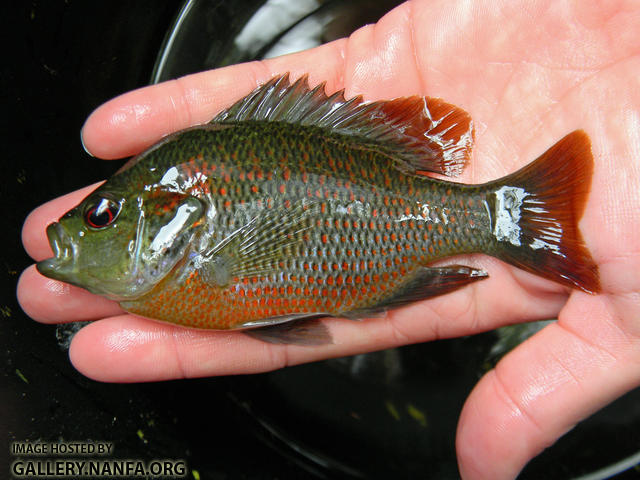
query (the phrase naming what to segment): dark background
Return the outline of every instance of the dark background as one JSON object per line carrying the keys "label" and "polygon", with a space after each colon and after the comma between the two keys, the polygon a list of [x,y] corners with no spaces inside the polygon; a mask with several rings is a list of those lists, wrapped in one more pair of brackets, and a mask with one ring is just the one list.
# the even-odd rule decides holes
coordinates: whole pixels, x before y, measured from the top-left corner
{"label": "dark background", "polygon": [[[107,440],[115,443],[115,458],[156,459],[183,459],[205,479],[271,479],[308,478],[310,470],[327,479],[345,476],[349,470],[331,463],[333,457],[352,458],[365,471],[398,471],[406,478],[425,467],[392,455],[393,442],[412,434],[411,425],[390,421],[393,428],[402,429],[399,438],[384,430],[384,421],[370,445],[357,426],[363,418],[381,416],[373,406],[381,394],[395,401],[428,388],[443,413],[432,420],[431,426],[440,425],[425,456],[432,467],[430,478],[455,478],[453,439],[456,419],[464,398],[477,379],[477,367],[495,338],[492,333],[456,340],[403,348],[399,355],[419,368],[419,376],[409,377],[407,392],[366,379],[356,386],[345,376],[330,376],[322,363],[298,367],[274,374],[127,385],[100,384],[78,374],[70,364],[64,344],[68,332],[31,321],[21,311],[15,299],[15,286],[21,271],[32,263],[21,247],[20,232],[24,218],[33,208],[54,197],[110,176],[121,163],[93,160],[81,147],[79,132],[86,117],[95,107],[118,94],[148,84],[155,58],[182,2],[175,0],[99,1],[47,0],[2,3],[0,36],[4,50],[0,79],[2,141],[1,158],[0,209],[4,226],[0,267],[0,348],[4,357],[0,383],[0,434],[9,441],[58,441]],[[593,460],[593,469],[602,464],[602,455],[615,461],[626,444],[639,445],[637,392],[621,399],[564,437],[558,444],[528,466],[522,478],[566,478]],[[259,2],[221,1],[214,28],[231,28],[226,16],[249,17]],[[288,422],[302,431],[302,438],[313,438],[317,453],[297,454],[298,445],[276,428]],[[4,478],[11,460],[8,445],[0,444],[0,478]],[[343,431],[324,416],[327,410],[345,409]],[[278,422],[269,422],[259,411],[261,398],[269,411],[284,411]],[[377,451],[388,433],[389,451]],[[640,478],[637,470],[615,478]],[[286,394],[306,382],[304,391]],[[465,379],[455,384],[450,378]],[[321,452],[334,452],[327,458]]]}

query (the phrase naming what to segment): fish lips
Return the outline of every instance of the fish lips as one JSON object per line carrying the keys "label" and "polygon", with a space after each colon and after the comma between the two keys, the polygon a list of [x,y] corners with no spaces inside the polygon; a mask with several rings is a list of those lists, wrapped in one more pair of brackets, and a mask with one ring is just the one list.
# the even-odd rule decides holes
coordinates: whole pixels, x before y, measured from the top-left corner
{"label": "fish lips", "polygon": [[38,262],[36,265],[37,270],[45,276],[58,280],[73,283],[74,271],[75,247],[71,238],[60,223],[55,222],[49,225],[46,230],[48,241],[53,251],[54,257]]}

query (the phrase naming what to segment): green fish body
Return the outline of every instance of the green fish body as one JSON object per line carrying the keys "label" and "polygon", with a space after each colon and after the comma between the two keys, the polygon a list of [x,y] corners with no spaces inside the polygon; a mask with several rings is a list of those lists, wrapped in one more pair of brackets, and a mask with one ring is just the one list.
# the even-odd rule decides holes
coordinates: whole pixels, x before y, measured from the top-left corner
{"label": "green fish body", "polygon": [[310,90],[304,78],[292,84],[285,75],[262,86],[208,123],[173,134],[131,161],[47,231],[56,257],[37,264],[42,273],[118,300],[128,312],[191,327],[214,329],[246,329],[265,340],[304,343],[324,343],[328,339],[321,327],[309,328],[308,319],[324,316],[362,318],[432,296],[444,294],[487,276],[485,272],[464,266],[430,267],[435,260],[465,253],[486,253],[564,284],[591,292],[598,290],[597,270],[576,229],[588,192],[592,163],[588,137],[580,131],[568,135],[530,165],[504,178],[481,185],[469,185],[432,178],[426,171],[452,176],[460,172],[469,157],[473,139],[473,124],[465,112],[438,99],[414,97],[365,104],[359,97],[346,101],[341,92],[327,98],[323,85]]}

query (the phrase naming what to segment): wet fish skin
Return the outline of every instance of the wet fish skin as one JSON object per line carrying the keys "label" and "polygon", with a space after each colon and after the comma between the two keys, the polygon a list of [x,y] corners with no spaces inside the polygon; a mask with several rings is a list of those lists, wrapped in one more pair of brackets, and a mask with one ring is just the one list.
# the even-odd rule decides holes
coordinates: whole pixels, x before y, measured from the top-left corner
{"label": "wet fish skin", "polygon": [[[160,171],[172,172],[177,192],[210,198],[216,214],[215,226],[208,236],[212,245],[222,242],[253,219],[274,213],[275,218],[287,217],[285,212],[308,206],[297,225],[294,235],[278,252],[272,252],[273,237],[282,235],[280,229],[252,240],[249,258],[269,257],[260,267],[270,274],[230,278],[229,285],[203,281],[197,255],[183,267],[184,280],[179,282],[168,279],[163,286],[164,293],[124,304],[130,311],[146,316],[158,316],[177,323],[191,317],[196,327],[231,328],[271,317],[318,311],[328,315],[343,316],[354,310],[369,308],[380,303],[419,269],[435,259],[462,253],[490,250],[494,247],[482,188],[405,174],[393,167],[393,158],[362,146],[353,147],[350,140],[303,127],[262,123],[236,126],[221,130],[194,129],[167,144],[168,150],[158,151],[158,157],[135,165],[142,170],[153,164]],[[181,154],[194,159],[176,168],[174,157]],[[198,184],[192,183],[196,170],[203,181]],[[200,304],[205,304],[211,313],[200,311]],[[324,161],[315,161],[316,152],[320,152]],[[205,150],[199,145],[214,145]],[[145,177],[144,172],[130,174]]]}
{"label": "wet fish skin", "polygon": [[[284,76],[254,91],[208,124],[177,132],[134,159],[51,228],[50,240],[75,255],[62,263],[62,255],[37,266],[45,274],[116,299],[131,313],[193,327],[221,329],[266,327],[322,315],[359,318],[452,290],[486,277],[486,273],[462,265],[436,269],[428,266],[435,260],[464,253],[486,253],[570,286],[596,292],[599,288],[597,270],[576,228],[587,198],[593,162],[587,135],[579,131],[568,135],[529,166],[502,179],[480,185],[465,185],[424,175],[423,169],[455,176],[468,159],[473,137],[472,124],[465,112],[438,100],[415,97],[371,104],[307,88],[305,80],[291,84]],[[117,217],[103,229],[86,227],[87,210],[106,197]],[[313,332],[302,327],[302,336],[313,337]],[[111,215],[109,208],[98,221]]]}

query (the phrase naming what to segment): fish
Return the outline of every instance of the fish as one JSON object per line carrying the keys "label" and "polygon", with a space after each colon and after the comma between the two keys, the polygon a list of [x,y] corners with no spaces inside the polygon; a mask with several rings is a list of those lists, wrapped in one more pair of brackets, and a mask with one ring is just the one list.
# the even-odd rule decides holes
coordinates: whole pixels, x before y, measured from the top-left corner
{"label": "fish", "polygon": [[465,265],[433,266],[434,261],[463,254],[483,253],[573,289],[596,294],[600,289],[597,266],[586,247],[578,227],[590,189],[593,161],[589,137],[583,130],[572,131],[526,167],[499,179],[480,184],[465,184],[448,179],[459,175],[469,162],[474,141],[474,125],[469,113],[439,98],[416,96],[369,102],[358,96],[346,100],[343,90],[328,96],[324,82],[311,89],[306,75],[293,82],[288,73],[271,79],[206,123],[173,133],[133,158],[81,202],[45,230],[55,256],[37,263],[39,273],[117,301],[125,310],[136,315],[193,328],[223,330],[236,329],[269,342],[319,346],[333,341],[321,317],[361,319],[385,314],[389,310],[456,290],[488,277],[488,272]]}

